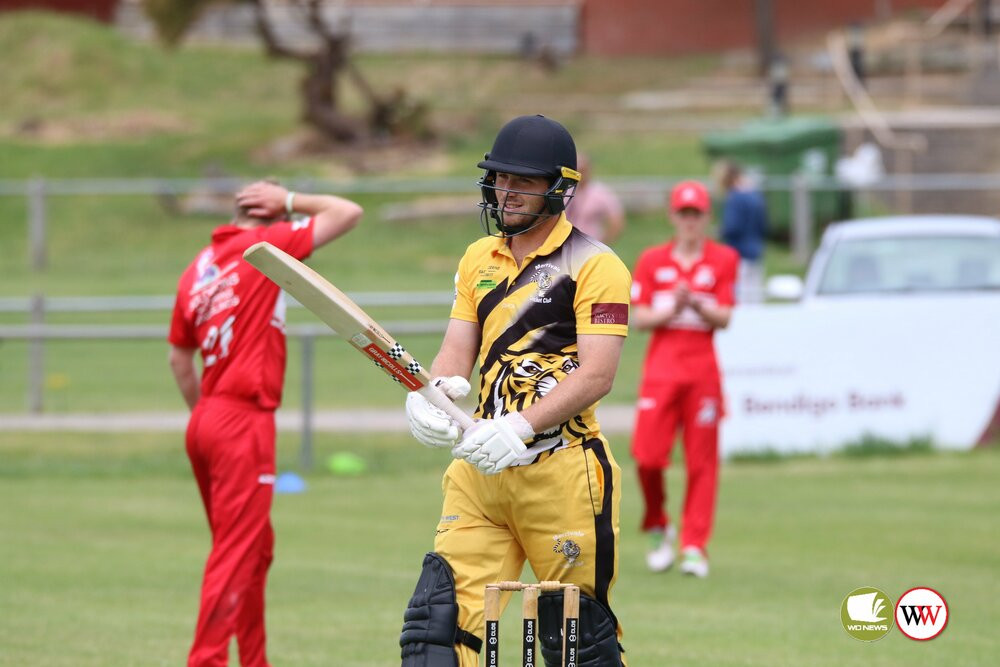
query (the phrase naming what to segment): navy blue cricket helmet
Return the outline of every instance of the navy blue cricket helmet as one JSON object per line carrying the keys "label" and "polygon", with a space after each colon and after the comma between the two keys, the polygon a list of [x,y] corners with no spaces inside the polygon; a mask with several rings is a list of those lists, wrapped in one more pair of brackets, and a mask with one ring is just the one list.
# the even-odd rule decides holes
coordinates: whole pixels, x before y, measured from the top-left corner
{"label": "navy blue cricket helmet", "polygon": [[[530,230],[551,216],[562,212],[580,178],[577,168],[577,153],[574,140],[566,128],[556,121],[541,115],[530,115],[515,118],[502,127],[497,135],[492,149],[477,166],[487,171],[479,182],[482,194],[481,209],[481,221],[487,234],[493,234],[489,228],[489,219],[493,221],[501,236],[512,236]],[[542,212],[535,214],[537,221],[521,228],[504,224],[498,193],[513,192],[496,186],[497,172],[549,179],[550,187],[543,195],[545,202]]]}

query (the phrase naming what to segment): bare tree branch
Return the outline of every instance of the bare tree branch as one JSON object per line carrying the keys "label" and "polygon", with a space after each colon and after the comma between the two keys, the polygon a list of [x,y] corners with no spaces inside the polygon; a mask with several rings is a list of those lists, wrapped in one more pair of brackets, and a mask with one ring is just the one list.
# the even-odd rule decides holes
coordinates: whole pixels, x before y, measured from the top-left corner
{"label": "bare tree branch", "polygon": [[[314,39],[306,46],[282,43],[276,28],[278,19],[268,11],[267,0],[234,0],[252,4],[255,26],[268,56],[295,60],[304,64],[304,75],[301,82],[302,105],[302,119],[329,138],[342,143],[355,143],[369,138],[402,135],[427,136],[426,105],[412,103],[401,86],[383,94],[373,87],[350,57],[351,36],[345,19],[338,24],[324,17],[324,0],[291,0],[284,5],[295,9],[297,21],[311,32]],[[142,0],[148,14],[157,24],[161,34],[175,44],[193,24],[203,9],[216,0]],[[360,117],[343,112],[340,85],[345,78],[359,90],[368,106],[367,112]]]}
{"label": "bare tree branch", "polygon": [[280,43],[273,29],[263,0],[253,0],[256,27],[265,45],[267,54],[272,57],[282,57],[305,61],[309,60],[310,54],[291,49]]}
{"label": "bare tree branch", "polygon": [[323,7],[323,0],[308,0],[308,12],[309,24],[318,35],[322,37],[324,41],[328,46],[336,44],[341,47],[346,49],[347,45],[347,31],[343,30],[337,31],[331,28],[324,19],[322,11]]}

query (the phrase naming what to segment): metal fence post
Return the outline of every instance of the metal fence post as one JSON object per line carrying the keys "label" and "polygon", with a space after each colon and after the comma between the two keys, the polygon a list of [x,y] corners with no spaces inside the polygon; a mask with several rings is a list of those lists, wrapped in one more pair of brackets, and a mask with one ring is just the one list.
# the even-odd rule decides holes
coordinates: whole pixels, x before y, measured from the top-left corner
{"label": "metal fence post", "polygon": [[792,178],[791,200],[792,208],[792,218],[790,231],[792,251],[793,256],[797,262],[803,265],[807,263],[813,246],[813,218],[811,194],[807,176],[800,174],[794,174]]}
{"label": "metal fence post", "polygon": [[913,174],[914,151],[904,148],[895,150],[895,158],[896,174],[898,178],[895,190],[895,205],[897,213],[912,213],[913,205],[914,186],[911,181]]}
{"label": "metal fence post", "polygon": [[312,469],[313,463],[312,435],[313,423],[313,399],[314,336],[310,334],[302,334],[302,418],[300,453],[300,465],[302,469],[307,471]]}
{"label": "metal fence post", "polygon": [[[32,338],[29,342],[28,379],[28,411],[33,414],[41,414],[43,409],[44,371],[44,339],[39,336]],[[40,328],[44,325],[45,313],[44,295],[37,293],[31,298],[31,308],[30,321],[32,325]]]}
{"label": "metal fence post", "polygon": [[34,178],[29,181],[27,190],[28,198],[28,222],[29,248],[30,256],[29,261],[32,269],[38,271],[45,269],[47,264],[46,241],[46,204],[45,193],[46,187],[45,180],[41,178]]}

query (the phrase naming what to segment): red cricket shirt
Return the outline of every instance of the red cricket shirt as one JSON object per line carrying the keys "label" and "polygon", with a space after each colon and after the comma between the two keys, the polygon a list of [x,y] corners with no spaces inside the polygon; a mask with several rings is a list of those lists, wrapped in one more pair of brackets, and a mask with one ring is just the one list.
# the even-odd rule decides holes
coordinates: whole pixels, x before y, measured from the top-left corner
{"label": "red cricket shirt", "polygon": [[[706,239],[703,248],[702,256],[686,270],[673,258],[674,241],[652,247],[641,253],[633,275],[632,304],[648,306],[658,309],[672,308],[675,302],[675,291],[680,282],[686,282],[693,298],[708,304],[730,306],[734,304],[733,286],[736,276],[739,259],[738,254],[729,247]],[[699,380],[710,374],[718,378],[718,369],[713,342],[714,331],[689,305],[667,326],[656,329],[653,333],[647,350],[643,379],[644,383]]]}
{"label": "red cricket shirt", "polygon": [[254,402],[263,409],[276,409],[281,400],[286,358],[285,329],[285,300],[277,285],[242,259],[243,252],[254,243],[265,240],[300,260],[308,257],[313,248],[313,220],[280,223],[246,229],[224,224],[213,231],[211,244],[201,251],[180,277],[168,340],[177,347],[199,348],[203,361],[201,396],[226,396]]}

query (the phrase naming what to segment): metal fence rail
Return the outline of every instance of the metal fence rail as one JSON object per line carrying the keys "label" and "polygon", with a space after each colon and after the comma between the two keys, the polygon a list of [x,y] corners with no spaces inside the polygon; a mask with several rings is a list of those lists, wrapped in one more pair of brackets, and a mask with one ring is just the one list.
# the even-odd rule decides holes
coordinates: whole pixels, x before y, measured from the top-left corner
{"label": "metal fence rail", "polygon": [[[96,325],[80,324],[58,325],[39,323],[22,325],[0,325],[0,342],[7,340],[21,340],[29,342],[28,401],[29,412],[36,414],[43,412],[44,400],[44,346],[47,340],[166,340],[168,329],[165,325]],[[315,351],[314,344],[317,337],[337,336],[327,326],[316,324],[295,324],[286,326],[286,335],[300,340],[302,352],[301,357],[302,390],[300,463],[307,470],[313,466],[314,378]],[[400,335],[442,334],[448,324],[445,319],[386,321],[382,323],[386,329]],[[412,305],[411,301],[388,300],[384,293],[372,293],[367,301],[387,305]],[[440,303],[440,293],[423,293],[432,303]],[[452,295],[446,294],[449,304]],[[364,294],[358,301],[366,301]]]}
{"label": "metal fence rail", "polygon": [[[884,195],[893,194],[903,203],[919,193],[943,193],[968,192],[995,193],[1000,191],[1000,172],[983,173],[891,174],[863,184],[850,183],[832,176],[819,174],[761,175],[760,189],[774,193],[787,192],[791,215],[790,234],[793,253],[798,261],[805,263],[814,240],[815,212],[812,207],[812,194],[819,192],[846,192]],[[47,198],[54,196],[186,195],[191,194],[231,195],[247,182],[247,178],[133,178],[55,179],[0,179],[0,196],[24,197],[27,201],[27,230],[29,265],[37,271],[46,266]],[[472,192],[475,186],[474,179],[458,178],[424,179],[369,179],[348,181],[296,178],[285,182],[292,189],[304,191],[335,192],[347,195],[372,194],[397,195],[401,194],[428,195]],[[607,177],[602,179],[623,198],[627,206],[640,210],[662,206],[665,194],[680,178],[640,176]]]}
{"label": "metal fence rail", "polygon": [[[169,310],[173,308],[175,297],[171,295],[151,295],[149,296],[92,296],[70,297],[0,297],[0,313],[31,313],[38,299],[42,299],[42,307],[45,312],[135,312]],[[361,307],[383,306],[421,306],[450,305],[454,298],[453,292],[423,291],[421,292],[352,292],[347,295]],[[288,308],[302,308],[301,304],[292,297],[286,294]]]}

